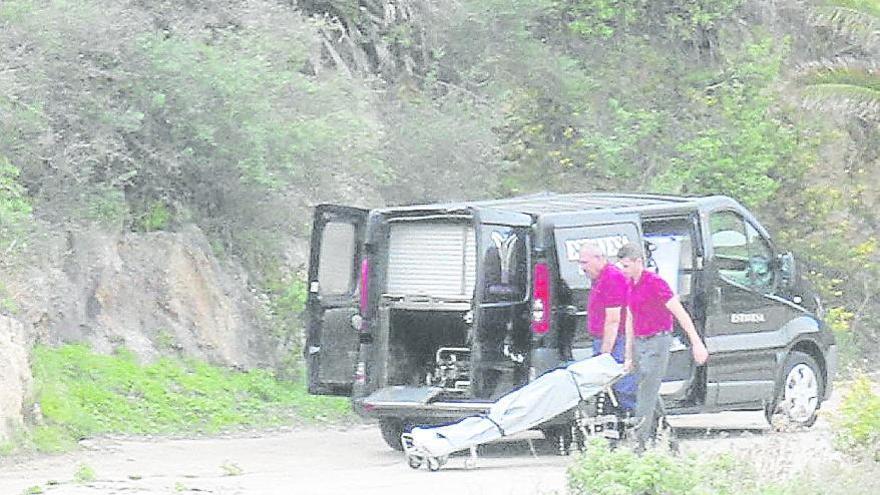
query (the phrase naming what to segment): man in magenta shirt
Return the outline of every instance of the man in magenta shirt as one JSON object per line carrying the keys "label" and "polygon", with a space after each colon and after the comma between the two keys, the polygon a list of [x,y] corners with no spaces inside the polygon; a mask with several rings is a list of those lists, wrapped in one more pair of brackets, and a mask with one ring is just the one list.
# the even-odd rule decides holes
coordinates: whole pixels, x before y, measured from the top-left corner
{"label": "man in magenta shirt", "polygon": [[[580,268],[592,279],[587,304],[587,330],[593,337],[593,354],[609,353],[620,363],[624,363],[625,351],[624,320],[628,282],[627,278],[617,267],[609,263],[601,247],[594,243],[587,243],[580,247],[579,258]],[[636,402],[636,376],[628,375],[614,384],[614,389],[617,400],[624,410],[633,412]]]}
{"label": "man in magenta shirt", "polygon": [[698,364],[704,364],[708,358],[708,352],[696,330],[693,321],[667,283],[656,274],[645,269],[642,252],[638,245],[628,244],[622,247],[618,254],[622,271],[631,281],[627,302],[626,329],[625,369],[636,371],[638,386],[634,416],[642,418],[636,429],[636,438],[641,449],[654,433],[658,403],[662,408],[662,402],[659,396],[660,385],[667,368],[672,340],[673,318],[677,320],[689,339],[694,360]]}

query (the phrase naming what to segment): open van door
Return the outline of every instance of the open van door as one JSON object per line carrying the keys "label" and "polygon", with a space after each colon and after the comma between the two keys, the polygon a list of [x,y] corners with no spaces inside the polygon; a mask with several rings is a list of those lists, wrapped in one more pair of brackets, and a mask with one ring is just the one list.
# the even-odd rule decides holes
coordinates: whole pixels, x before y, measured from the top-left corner
{"label": "open van door", "polygon": [[[704,320],[703,307],[696,302],[701,299],[696,296],[704,291],[700,275],[704,254],[702,246],[699,217],[694,213],[686,217],[668,218],[647,222],[643,225],[649,256],[647,269],[656,273],[668,283],[693,320],[698,332],[702,334]],[[660,393],[668,406],[682,405],[693,401],[699,393],[698,389],[702,382],[698,375],[700,369],[693,360],[689,338],[676,320],[674,325],[668,367],[661,386]]]}
{"label": "open van door", "polygon": [[368,210],[336,205],[318,205],[315,210],[312,234],[308,278],[306,340],[304,352],[308,373],[308,393],[320,395],[350,395],[354,377],[359,344],[359,329],[355,326],[360,318],[355,318],[359,311],[357,288],[359,267],[362,254]]}

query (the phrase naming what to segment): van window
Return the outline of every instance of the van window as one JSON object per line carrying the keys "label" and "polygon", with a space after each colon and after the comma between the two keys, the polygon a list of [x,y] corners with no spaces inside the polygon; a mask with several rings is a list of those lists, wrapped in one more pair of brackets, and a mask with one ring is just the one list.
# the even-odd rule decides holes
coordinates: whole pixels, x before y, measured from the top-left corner
{"label": "van window", "polygon": [[355,238],[356,230],[354,224],[343,222],[330,222],[323,227],[320,248],[320,263],[318,269],[318,278],[320,295],[324,296],[343,295],[349,294],[353,291],[354,279]]}
{"label": "van window", "polygon": [[515,229],[509,226],[493,225],[485,225],[481,232],[481,268],[484,275],[484,302],[520,301],[525,299],[528,280],[528,267],[526,233],[524,229]]}
{"label": "van window", "polygon": [[578,263],[580,246],[589,241],[597,242],[602,247],[611,264],[617,261],[616,254],[620,247],[631,242],[639,242],[639,234],[637,226],[633,223],[621,223],[617,224],[563,228],[557,229],[555,233],[560,276],[569,288],[573,290],[583,290],[588,289],[590,284],[589,277],[581,271]]}
{"label": "van window", "polygon": [[683,301],[690,296],[694,261],[690,232],[686,231],[682,234],[663,233],[659,234],[645,234],[645,243],[650,245],[651,250],[647,268],[660,276]]}
{"label": "van window", "polygon": [[738,284],[750,287],[761,292],[772,292],[774,285],[774,273],[771,267],[772,251],[768,243],[753,226],[736,213],[729,211],[714,213],[710,218],[711,240],[714,251],[714,255],[720,275],[724,278]]}

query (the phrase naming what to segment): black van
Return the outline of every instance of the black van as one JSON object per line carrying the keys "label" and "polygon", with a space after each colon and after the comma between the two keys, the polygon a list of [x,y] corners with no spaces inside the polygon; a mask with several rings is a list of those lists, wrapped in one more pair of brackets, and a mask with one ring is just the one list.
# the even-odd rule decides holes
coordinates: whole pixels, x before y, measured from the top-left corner
{"label": "black van", "polygon": [[689,311],[711,354],[707,364],[699,367],[692,361],[686,336],[677,328],[668,373],[660,390],[671,413],[712,412],[726,410],[764,410],[768,416],[780,413],[796,424],[812,425],[822,401],[829,397],[837,360],[834,336],[822,321],[819,300],[800,279],[791,253],[778,253],[765,229],[743,206],[726,196],[686,197],[632,194],[541,194],[508,199],[386,208],[371,210],[324,204],[315,209],[310,255],[305,354],[310,394],[351,396],[357,413],[378,419],[385,441],[400,449],[400,432],[409,425],[445,422],[484,411],[492,401],[562,362],[591,355],[591,341],[585,323],[589,278],[578,270],[578,249],[587,240],[599,242],[612,257],[624,243],[643,243],[650,254],[648,265],[670,283]]}

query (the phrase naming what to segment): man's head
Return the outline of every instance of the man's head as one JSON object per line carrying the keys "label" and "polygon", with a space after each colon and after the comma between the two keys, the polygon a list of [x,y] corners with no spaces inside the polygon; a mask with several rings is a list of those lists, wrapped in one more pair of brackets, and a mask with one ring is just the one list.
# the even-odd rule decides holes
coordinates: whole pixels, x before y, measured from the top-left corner
{"label": "man's head", "polygon": [[596,279],[607,264],[607,259],[603,251],[599,245],[593,242],[587,242],[580,247],[579,254],[579,264],[582,270],[592,279]]}
{"label": "man's head", "polygon": [[621,247],[618,252],[619,264],[623,273],[632,280],[638,281],[644,270],[644,264],[643,253],[640,247],[636,244],[632,243],[628,243]]}

